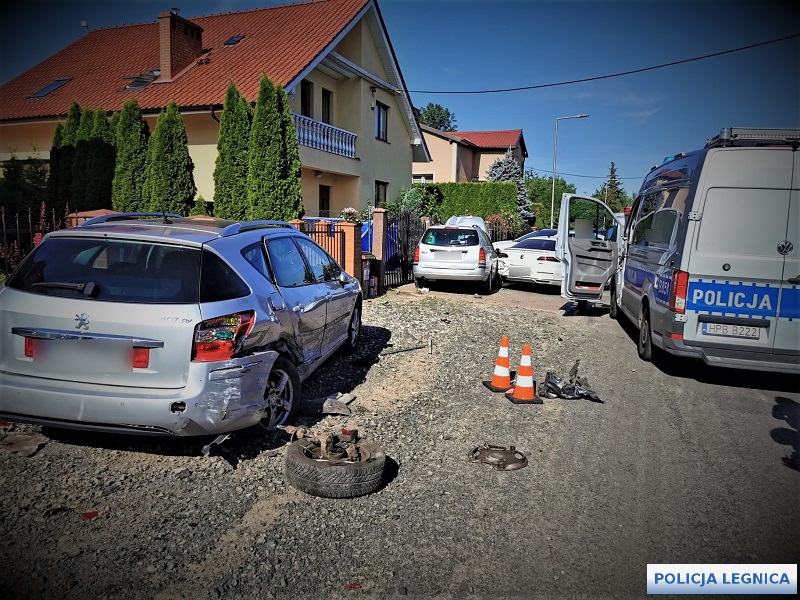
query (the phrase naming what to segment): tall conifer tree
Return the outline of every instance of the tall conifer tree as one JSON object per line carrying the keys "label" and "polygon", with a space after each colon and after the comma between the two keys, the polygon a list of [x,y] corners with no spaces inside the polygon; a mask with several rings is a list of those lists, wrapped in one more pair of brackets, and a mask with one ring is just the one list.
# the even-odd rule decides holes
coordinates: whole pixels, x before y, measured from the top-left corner
{"label": "tall conifer tree", "polygon": [[277,108],[275,87],[267,76],[263,74],[259,87],[259,91],[254,112],[249,143],[249,153],[247,187],[247,218],[251,220],[279,218],[280,212],[275,204],[281,202],[276,192],[281,175],[281,142],[281,120]]}
{"label": "tall conifer tree", "polygon": [[59,179],[61,156],[61,150],[64,126],[60,122],[56,124],[50,153],[49,172],[47,187],[48,208],[53,209],[59,206],[58,196],[59,188]]}
{"label": "tall conifer tree", "polygon": [[188,141],[184,125],[176,103],[173,101],[160,115],[149,143],[148,172],[145,195],[149,201],[148,210],[170,212],[187,216],[193,207],[196,188],[193,176],[194,166],[188,151]]}
{"label": "tall conifer tree", "polygon": [[143,199],[143,188],[145,180],[149,129],[142,117],[139,105],[135,98],[131,98],[125,103],[119,116],[116,134],[116,155],[115,170],[112,191],[112,205],[113,209],[121,212],[146,210],[146,205]]}
{"label": "tall conifer tree", "polygon": [[67,116],[62,133],[61,152],[59,164],[58,182],[57,213],[68,206],[73,207],[72,196],[73,166],[77,136],[82,114],[81,109],[77,102],[73,101]]}
{"label": "tall conifer tree", "polygon": [[277,87],[277,107],[281,121],[281,156],[283,160],[280,183],[278,189],[281,200],[282,209],[278,218],[287,221],[300,217],[303,212],[303,208],[301,192],[301,165],[297,135],[293,117],[285,90],[281,85]]}
{"label": "tall conifer tree", "polygon": [[232,80],[226,92],[217,145],[218,152],[214,174],[215,187],[214,198],[214,215],[223,219],[244,220],[247,214],[247,178],[249,157],[248,152],[250,133],[251,112],[248,103],[241,95]]}
{"label": "tall conifer tree", "polygon": [[89,161],[90,145],[89,141],[91,137],[94,124],[94,110],[85,107],[81,113],[80,123],[75,138],[75,149],[73,158],[71,192],[72,204],[71,208],[75,210],[87,210],[86,191],[89,179],[88,167]]}
{"label": "tall conifer tree", "polygon": [[88,167],[89,178],[86,190],[86,203],[89,210],[111,208],[111,193],[115,162],[115,149],[111,129],[104,110],[100,108],[95,113],[92,134],[91,133]]}

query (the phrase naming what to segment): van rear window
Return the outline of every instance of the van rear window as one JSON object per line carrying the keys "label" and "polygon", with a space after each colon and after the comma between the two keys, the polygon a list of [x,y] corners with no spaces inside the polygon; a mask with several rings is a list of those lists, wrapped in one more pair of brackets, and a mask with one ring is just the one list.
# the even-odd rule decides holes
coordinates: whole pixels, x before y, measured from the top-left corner
{"label": "van rear window", "polygon": [[423,244],[435,246],[479,246],[479,241],[478,234],[474,229],[458,228],[438,228],[428,230],[423,237]]}

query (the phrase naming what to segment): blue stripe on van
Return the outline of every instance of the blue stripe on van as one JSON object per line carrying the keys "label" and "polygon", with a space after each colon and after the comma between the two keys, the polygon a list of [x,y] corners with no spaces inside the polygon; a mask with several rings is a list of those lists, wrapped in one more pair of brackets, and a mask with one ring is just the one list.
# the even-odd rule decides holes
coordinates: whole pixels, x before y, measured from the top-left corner
{"label": "blue stripe on van", "polygon": [[800,318],[800,290],[795,286],[790,288],[787,286],[782,289],[780,305],[779,318],[796,319]]}
{"label": "blue stripe on van", "polygon": [[687,310],[703,312],[719,313],[758,318],[774,317],[777,315],[779,291],[779,287],[761,286],[739,282],[723,282],[698,280],[689,282],[687,298]]}

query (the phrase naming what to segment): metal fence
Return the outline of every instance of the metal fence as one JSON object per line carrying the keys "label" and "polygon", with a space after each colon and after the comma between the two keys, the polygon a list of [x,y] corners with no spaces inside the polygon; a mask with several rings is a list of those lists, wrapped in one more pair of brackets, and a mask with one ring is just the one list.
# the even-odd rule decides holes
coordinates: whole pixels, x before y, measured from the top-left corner
{"label": "metal fence", "polygon": [[345,240],[344,233],[341,229],[337,228],[337,221],[331,221],[311,219],[303,219],[302,231],[308,235],[341,265],[345,265]]}
{"label": "metal fence", "polygon": [[64,228],[64,221],[57,219],[55,208],[47,213],[43,208],[37,211],[31,208],[21,213],[7,214],[4,207],[0,207],[0,227],[2,231],[0,238],[0,271],[8,275],[39,242],[44,234],[50,231]]}
{"label": "metal fence", "polygon": [[425,230],[425,225],[420,218],[411,213],[403,212],[395,219],[389,222],[387,234],[386,262],[384,270],[383,288],[398,286],[408,283],[413,282],[413,275],[412,268],[415,249]]}

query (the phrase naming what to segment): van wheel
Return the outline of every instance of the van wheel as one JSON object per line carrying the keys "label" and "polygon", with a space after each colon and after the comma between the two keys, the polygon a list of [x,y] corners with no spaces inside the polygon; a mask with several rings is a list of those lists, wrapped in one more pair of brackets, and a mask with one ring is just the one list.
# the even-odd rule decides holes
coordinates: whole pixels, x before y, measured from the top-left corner
{"label": "van wheel", "polygon": [[617,295],[616,284],[612,283],[610,287],[610,295],[609,314],[610,318],[616,320],[618,317],[618,312]]}
{"label": "van wheel", "polygon": [[638,356],[645,361],[651,361],[653,352],[652,348],[651,327],[649,313],[649,308],[643,304],[640,308],[639,321],[639,336],[637,346]]}
{"label": "van wheel", "polygon": [[299,376],[295,367],[289,360],[283,357],[278,357],[273,366],[268,378],[268,381],[264,396],[266,401],[265,412],[260,422],[269,430],[273,430],[280,425],[287,425],[293,423],[299,414],[301,400]]}

